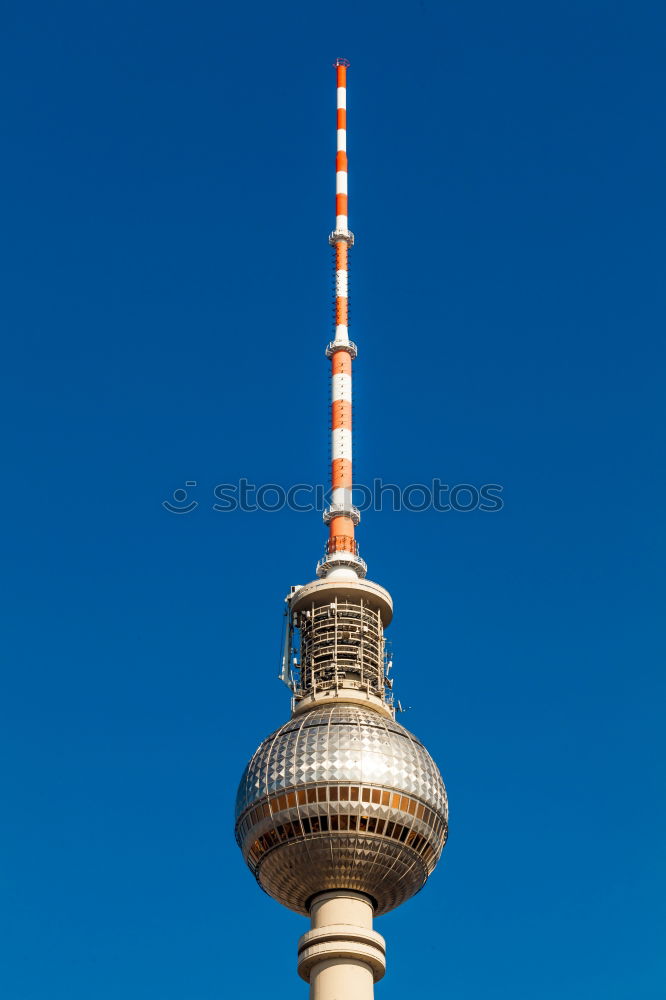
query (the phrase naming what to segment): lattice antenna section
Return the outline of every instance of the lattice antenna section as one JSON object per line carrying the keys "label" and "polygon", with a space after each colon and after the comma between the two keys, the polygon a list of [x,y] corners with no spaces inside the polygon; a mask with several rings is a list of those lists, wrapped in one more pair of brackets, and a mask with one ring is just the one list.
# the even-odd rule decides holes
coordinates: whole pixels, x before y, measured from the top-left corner
{"label": "lattice antenna section", "polygon": [[300,696],[326,691],[336,691],[342,688],[363,691],[383,699],[385,694],[384,639],[382,620],[379,610],[363,601],[337,597],[328,604],[314,604],[300,610],[295,617],[294,625],[300,630]]}

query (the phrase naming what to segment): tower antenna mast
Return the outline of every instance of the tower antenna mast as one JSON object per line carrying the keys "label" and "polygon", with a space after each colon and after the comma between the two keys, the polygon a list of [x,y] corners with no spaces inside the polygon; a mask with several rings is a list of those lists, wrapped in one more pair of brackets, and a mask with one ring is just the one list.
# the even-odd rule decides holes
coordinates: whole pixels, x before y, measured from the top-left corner
{"label": "tower antenna mast", "polygon": [[360,519],[360,514],[352,501],[353,467],[352,416],[352,365],[357,353],[356,345],[349,339],[349,258],[355,235],[349,230],[348,213],[347,98],[347,77],[348,59],[337,59],[335,64],[337,83],[336,133],[337,137],[336,162],[336,224],[328,239],[332,247],[335,284],[334,338],[328,345],[326,353],[331,362],[331,502],[323,517],[330,529],[324,558],[318,563],[317,574],[321,577],[350,575],[339,570],[351,570],[356,577],[365,577],[366,565],[359,555],[354,530]]}

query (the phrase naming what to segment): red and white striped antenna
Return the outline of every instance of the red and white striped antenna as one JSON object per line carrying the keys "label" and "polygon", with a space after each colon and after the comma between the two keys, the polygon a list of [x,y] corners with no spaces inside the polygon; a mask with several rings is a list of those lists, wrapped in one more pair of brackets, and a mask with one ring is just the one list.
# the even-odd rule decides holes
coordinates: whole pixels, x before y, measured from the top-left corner
{"label": "red and white striped antenna", "polygon": [[319,577],[357,579],[366,575],[366,565],[359,555],[354,530],[360,519],[360,513],[352,502],[352,363],[357,354],[357,347],[349,338],[348,278],[349,272],[349,252],[354,242],[354,236],[348,227],[348,179],[346,101],[348,60],[339,57],[335,63],[337,83],[336,219],[335,229],[329,237],[334,257],[335,293],[334,338],[327,347],[326,354],[331,360],[331,502],[323,517],[330,529],[325,555],[318,564],[317,573]]}

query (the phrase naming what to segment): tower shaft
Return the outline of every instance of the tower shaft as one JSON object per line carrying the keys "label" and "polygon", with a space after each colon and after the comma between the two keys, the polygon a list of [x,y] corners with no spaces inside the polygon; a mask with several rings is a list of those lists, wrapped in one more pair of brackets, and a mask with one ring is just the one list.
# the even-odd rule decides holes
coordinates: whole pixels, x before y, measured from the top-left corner
{"label": "tower shaft", "polygon": [[384,938],[372,929],[373,908],[369,897],[353,892],[337,891],[323,893],[315,898],[311,907],[311,930],[301,937],[298,948],[298,971],[300,976],[310,983],[310,1000],[373,1000],[374,983],[383,977],[386,967]]}
{"label": "tower shaft", "polygon": [[325,352],[331,363],[331,498],[323,519],[329,528],[325,555],[317,565],[317,579],[292,588],[286,599],[286,623],[281,676],[292,692],[292,717],[260,744],[244,771],[237,793],[235,835],[246,862],[264,890],[282,904],[312,919],[310,929],[299,939],[298,974],[310,984],[310,1000],[373,1000],[374,985],[385,973],[385,942],[372,928],[373,915],[381,916],[419,892],[436,866],[447,838],[448,808],[445,788],[438,768],[421,742],[394,719],[392,664],[383,632],[394,615],[391,596],[382,586],[366,578],[366,565],[360,557],[354,532],[361,516],[352,503],[352,366],[358,350],[349,337],[349,255],[355,238],[349,228],[347,180],[346,101],[347,60],[336,60],[337,89],[336,222],[328,239],[333,251],[335,282],[334,335]]}

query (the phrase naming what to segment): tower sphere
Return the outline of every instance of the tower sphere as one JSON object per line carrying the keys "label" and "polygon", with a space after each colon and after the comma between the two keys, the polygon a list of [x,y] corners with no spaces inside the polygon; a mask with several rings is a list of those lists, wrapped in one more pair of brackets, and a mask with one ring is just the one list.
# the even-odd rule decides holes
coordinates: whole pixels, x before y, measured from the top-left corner
{"label": "tower sphere", "polygon": [[298,714],[263,741],[246,767],[238,790],[236,806],[236,837],[245,859],[263,889],[282,904],[305,915],[315,894],[333,890],[353,890],[370,896],[377,915],[389,911],[419,891],[436,865],[446,840],[448,812],[446,790],[438,768],[421,742],[400,724],[375,709],[338,701]]}

